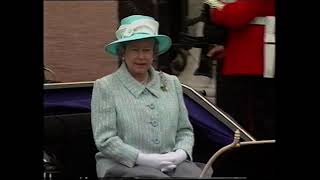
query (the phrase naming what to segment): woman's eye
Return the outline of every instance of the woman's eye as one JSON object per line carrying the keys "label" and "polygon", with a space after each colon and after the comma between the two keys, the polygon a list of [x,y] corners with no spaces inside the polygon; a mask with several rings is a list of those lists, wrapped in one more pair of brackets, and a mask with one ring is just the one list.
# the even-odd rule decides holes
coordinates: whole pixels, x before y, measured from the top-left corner
{"label": "woman's eye", "polygon": [[152,50],[150,49],[143,49],[144,52],[150,52]]}

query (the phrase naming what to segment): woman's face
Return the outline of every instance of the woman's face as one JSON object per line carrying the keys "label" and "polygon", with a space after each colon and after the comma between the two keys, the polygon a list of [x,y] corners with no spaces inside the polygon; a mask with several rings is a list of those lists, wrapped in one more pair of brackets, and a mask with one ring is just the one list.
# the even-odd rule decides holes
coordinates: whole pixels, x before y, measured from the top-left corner
{"label": "woman's face", "polygon": [[153,39],[144,39],[146,40],[141,40],[129,42],[126,45],[125,51],[124,54],[124,58],[127,65],[127,67],[129,71],[133,76],[137,76],[146,74],[151,65],[152,65],[154,57],[154,50],[155,40]]}

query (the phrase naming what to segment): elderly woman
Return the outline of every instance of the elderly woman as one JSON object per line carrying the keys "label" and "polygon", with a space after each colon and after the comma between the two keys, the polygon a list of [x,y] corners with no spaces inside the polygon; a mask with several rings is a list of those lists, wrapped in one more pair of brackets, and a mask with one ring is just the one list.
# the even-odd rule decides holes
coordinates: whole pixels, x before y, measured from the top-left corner
{"label": "elderly woman", "polygon": [[92,96],[92,124],[94,137],[97,148],[100,151],[96,154],[97,170],[98,177],[199,177],[201,170],[192,160],[192,151],[194,143],[194,138],[193,129],[188,118],[188,113],[183,99],[182,88],[180,83],[176,76],[169,75],[165,73],[156,71],[152,66],[158,55],[166,52],[171,47],[171,40],[168,36],[162,35],[158,35],[158,22],[151,17],[139,15],[132,15],[121,20],[121,24],[116,33],[117,40],[105,46],[105,51],[118,57],[122,62],[118,70],[111,74],[101,78],[95,81]]}

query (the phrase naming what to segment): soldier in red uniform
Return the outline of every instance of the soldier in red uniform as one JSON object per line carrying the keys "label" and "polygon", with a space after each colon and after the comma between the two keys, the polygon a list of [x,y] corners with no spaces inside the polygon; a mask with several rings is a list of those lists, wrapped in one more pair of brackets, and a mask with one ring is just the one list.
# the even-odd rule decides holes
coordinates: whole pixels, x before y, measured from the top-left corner
{"label": "soldier in red uniform", "polygon": [[223,54],[223,59],[219,60],[219,67],[217,81],[217,106],[229,114],[257,139],[275,139],[275,95],[274,64],[275,54],[274,26],[275,22],[274,15],[275,0],[227,0],[223,1],[215,0],[208,0],[204,2],[210,6],[210,17],[211,21],[226,28],[228,35],[224,45],[218,45],[206,54],[214,59],[218,59]]}

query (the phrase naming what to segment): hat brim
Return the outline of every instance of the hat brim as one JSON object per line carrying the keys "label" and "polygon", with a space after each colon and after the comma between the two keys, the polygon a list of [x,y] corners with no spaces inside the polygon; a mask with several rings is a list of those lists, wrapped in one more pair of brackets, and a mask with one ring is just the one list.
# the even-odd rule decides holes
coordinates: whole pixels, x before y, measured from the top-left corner
{"label": "hat brim", "polygon": [[158,55],[165,53],[167,51],[168,51],[172,44],[171,40],[168,36],[164,35],[157,35],[139,34],[135,34],[127,38],[123,38],[119,40],[113,41],[115,42],[110,43],[105,46],[105,51],[113,55],[118,56],[117,49],[118,51],[119,45],[120,47],[122,43],[130,41],[145,39],[149,38],[153,38],[157,39],[158,43],[159,43],[158,48]]}

